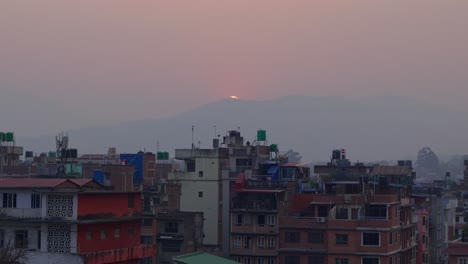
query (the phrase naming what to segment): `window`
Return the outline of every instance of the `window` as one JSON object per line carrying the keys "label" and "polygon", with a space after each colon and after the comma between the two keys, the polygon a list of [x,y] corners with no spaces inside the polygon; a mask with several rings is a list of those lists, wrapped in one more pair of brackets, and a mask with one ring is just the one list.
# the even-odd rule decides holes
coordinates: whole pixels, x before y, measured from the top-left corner
{"label": "window", "polygon": [[41,246],[41,232],[39,229],[37,232],[37,248],[40,252]]}
{"label": "window", "polygon": [[244,248],[249,248],[250,246],[251,237],[249,236],[245,236],[244,239]]}
{"label": "window", "polygon": [[5,232],[4,230],[0,230],[0,248],[6,247],[5,246]]}
{"label": "window", "polygon": [[362,235],[362,245],[365,246],[380,246],[380,233],[372,232],[363,232]]}
{"label": "window", "polygon": [[348,243],[348,235],[346,234],[336,234],[336,244],[339,245],[347,245]]}
{"label": "window", "polygon": [[199,177],[203,177],[203,171],[199,171]]}
{"label": "window", "polygon": [[119,238],[120,236],[120,228],[118,228],[114,230],[114,236],[115,238]]}
{"label": "window", "polygon": [[186,163],[186,168],[187,172],[195,172],[196,167],[195,164],[195,160],[187,160]]}
{"label": "window", "polygon": [[152,245],[153,241],[153,237],[151,236],[141,236],[141,244],[146,245]]}
{"label": "window", "polygon": [[180,252],[181,241],[171,240],[167,240],[162,242],[162,251],[165,252]]}
{"label": "window", "polygon": [[284,260],[286,261],[283,263],[294,264],[300,264],[300,256],[285,256]]}
{"label": "window", "polygon": [[129,236],[133,236],[135,232],[134,228],[128,228],[128,234]]}
{"label": "window", "polygon": [[267,217],[266,221],[268,226],[274,227],[276,224],[276,216],[274,215],[267,215]]}
{"label": "window", "polygon": [[41,195],[39,194],[31,194],[31,208],[41,208]]}
{"label": "window", "polygon": [[[426,218],[424,215],[422,219],[423,225],[426,225]],[[457,218],[458,218],[458,217],[457,216]],[[458,223],[458,220],[457,221]]]}
{"label": "window", "polygon": [[153,223],[153,219],[151,218],[143,218],[142,222],[142,226],[144,226],[151,227]]}
{"label": "window", "polygon": [[392,245],[393,243],[393,232],[389,232],[389,245]]}
{"label": "window", "polygon": [[243,218],[243,215],[242,214],[239,214],[235,215],[235,225],[240,226],[241,226],[243,221],[242,222]]}
{"label": "window", "polygon": [[102,240],[103,240],[107,238],[107,234],[105,230],[102,230],[100,234],[101,241]]}
{"label": "window", "polygon": [[348,259],[346,258],[337,258],[335,262],[335,264],[348,264]]}
{"label": "window", "polygon": [[326,206],[319,206],[318,209],[318,217],[328,217],[328,207]]}
{"label": "window", "polygon": [[28,231],[26,230],[18,230],[16,231],[15,232],[15,247],[18,248],[28,248]]}
{"label": "window", "polygon": [[128,208],[134,208],[134,195],[132,194],[128,194]]}
{"label": "window", "polygon": [[468,264],[468,258],[458,258],[458,264]]}
{"label": "window", "polygon": [[257,218],[257,224],[260,228],[261,227],[265,226],[265,215],[258,215]]}
{"label": "window", "polygon": [[336,219],[348,219],[348,208],[338,208],[337,212],[336,213]]}
{"label": "window", "polygon": [[16,193],[3,193],[3,208],[16,208]]}
{"label": "window", "polygon": [[165,223],[165,227],[164,229],[166,233],[176,233],[180,232],[178,230],[178,222],[167,222]]}
{"label": "window", "polygon": [[160,198],[158,197],[154,197],[153,200],[153,205],[155,206],[160,205]]}
{"label": "window", "polygon": [[315,243],[317,244],[324,243],[324,237],[323,232],[309,232],[308,235],[308,242],[311,243]]}
{"label": "window", "polygon": [[298,232],[285,232],[285,242],[288,243],[299,243],[300,241],[300,233]]}
{"label": "window", "polygon": [[147,258],[143,258],[139,260],[139,264],[151,264],[153,263],[152,259],[153,261],[152,257],[145,257]]}
{"label": "window", "polygon": [[234,247],[240,248],[242,244],[242,237],[240,236],[234,236],[233,241]]}
{"label": "window", "polygon": [[92,232],[86,232],[86,240],[92,240]]}
{"label": "window", "polygon": [[324,262],[324,256],[309,256],[308,259],[308,264],[323,264]]}
{"label": "window", "polygon": [[257,237],[257,247],[260,248],[264,248],[265,246],[265,237],[261,236],[259,237]]}
{"label": "window", "polygon": [[362,260],[362,264],[379,264],[380,262],[380,261],[379,257],[363,257]]}
{"label": "window", "polygon": [[275,248],[276,246],[276,238],[274,237],[269,236],[271,237],[267,237],[267,247],[270,248]]}
{"label": "window", "polygon": [[198,195],[199,198],[203,198],[203,192],[199,192]]}
{"label": "window", "polygon": [[387,209],[386,205],[368,205],[366,208],[366,217],[370,218],[385,219],[386,219],[387,215]]}

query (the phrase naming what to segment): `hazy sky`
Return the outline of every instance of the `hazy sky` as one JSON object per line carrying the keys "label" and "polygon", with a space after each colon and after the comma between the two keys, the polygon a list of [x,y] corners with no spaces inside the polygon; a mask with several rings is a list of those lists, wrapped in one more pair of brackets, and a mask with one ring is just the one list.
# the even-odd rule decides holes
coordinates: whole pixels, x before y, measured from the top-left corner
{"label": "hazy sky", "polygon": [[14,130],[21,134],[46,133],[99,124],[112,124],[129,120],[155,118],[173,114],[232,95],[247,99],[269,99],[291,94],[360,96],[377,95],[397,95],[419,97],[424,100],[455,107],[468,111],[468,106],[465,102],[468,97],[468,1],[394,0],[390,1],[272,0],[204,0],[178,1],[58,0],[24,1],[0,1],[0,121],[3,130]]}

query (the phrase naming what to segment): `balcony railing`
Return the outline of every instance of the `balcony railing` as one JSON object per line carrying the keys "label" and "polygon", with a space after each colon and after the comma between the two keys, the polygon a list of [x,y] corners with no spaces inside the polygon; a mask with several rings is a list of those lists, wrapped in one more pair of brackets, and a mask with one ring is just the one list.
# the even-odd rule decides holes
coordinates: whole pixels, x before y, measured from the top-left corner
{"label": "balcony railing", "polygon": [[275,204],[266,203],[263,201],[232,201],[231,206],[232,210],[236,210],[263,211],[274,211],[278,210],[277,205]]}
{"label": "balcony railing", "polygon": [[0,218],[7,218],[28,219],[40,219],[41,217],[41,209],[39,208],[35,209],[27,208],[5,208],[0,211]]}

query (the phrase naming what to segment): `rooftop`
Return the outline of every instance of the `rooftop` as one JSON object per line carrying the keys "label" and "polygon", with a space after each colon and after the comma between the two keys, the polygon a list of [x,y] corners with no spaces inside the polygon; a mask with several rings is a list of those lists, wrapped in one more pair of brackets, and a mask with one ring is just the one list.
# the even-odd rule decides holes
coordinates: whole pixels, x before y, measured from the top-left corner
{"label": "rooftop", "polygon": [[172,259],[176,262],[174,263],[195,264],[237,264],[239,263],[225,258],[220,257],[204,252],[196,252],[194,253],[188,254],[175,257]]}

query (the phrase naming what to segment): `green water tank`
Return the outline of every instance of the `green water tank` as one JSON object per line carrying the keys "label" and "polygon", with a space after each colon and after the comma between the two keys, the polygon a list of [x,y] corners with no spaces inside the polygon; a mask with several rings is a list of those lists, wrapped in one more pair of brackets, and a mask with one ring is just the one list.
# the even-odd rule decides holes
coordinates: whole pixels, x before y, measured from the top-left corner
{"label": "green water tank", "polygon": [[258,130],[257,133],[257,141],[266,141],[266,130]]}
{"label": "green water tank", "polygon": [[14,133],[12,132],[7,132],[6,135],[6,139],[5,141],[9,142],[13,142],[14,140]]}
{"label": "green water tank", "polygon": [[277,152],[278,150],[278,145],[276,144],[271,144],[270,147],[270,152]]}
{"label": "green water tank", "polygon": [[162,160],[163,158],[163,153],[161,152],[157,152],[156,158],[158,159],[156,160]]}
{"label": "green water tank", "polygon": [[169,158],[169,153],[167,152],[163,152],[163,158],[164,160],[168,160]]}
{"label": "green water tank", "polygon": [[0,142],[2,142],[6,140],[6,136],[4,132],[0,132]]}
{"label": "green water tank", "polygon": [[50,158],[56,158],[57,155],[55,151],[49,151],[48,156]]}

